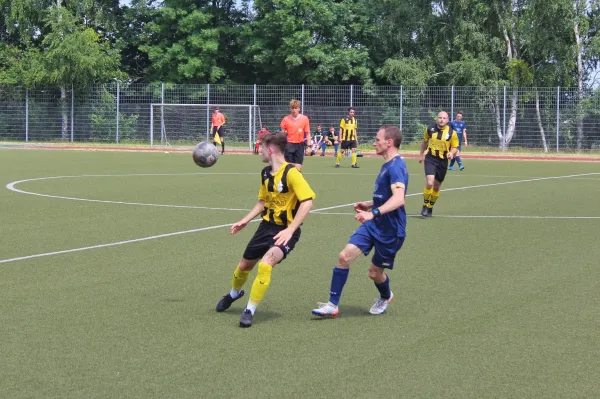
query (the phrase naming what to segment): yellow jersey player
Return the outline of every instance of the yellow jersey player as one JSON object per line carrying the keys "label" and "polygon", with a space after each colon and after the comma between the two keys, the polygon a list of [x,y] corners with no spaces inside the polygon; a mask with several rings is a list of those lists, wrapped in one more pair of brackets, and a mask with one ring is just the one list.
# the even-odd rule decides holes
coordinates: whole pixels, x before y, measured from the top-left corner
{"label": "yellow jersey player", "polygon": [[273,267],[282,261],[293,250],[301,235],[300,226],[312,208],[315,194],[300,172],[296,169],[294,164],[285,161],[284,154],[288,138],[284,134],[268,133],[262,139],[261,153],[263,162],[270,164],[261,171],[261,184],[258,196],[258,202],[243,219],[231,226],[231,234],[236,234],[258,215],[262,216],[261,223],[247,246],[240,262],[233,274],[231,291],[219,301],[216,307],[217,312],[222,312],[228,309],[232,303],[244,295],[243,285],[247,280],[252,269],[258,263],[258,272],[251,289],[249,301],[240,318],[240,327],[251,327],[254,314],[257,306],[264,296],[269,286]]}
{"label": "yellow jersey player", "polygon": [[[458,150],[459,143],[457,134],[448,123],[449,119],[448,114],[442,111],[437,115],[437,123],[431,125],[426,128],[423,141],[421,144],[419,163],[425,162],[424,168],[425,172],[424,204],[422,209],[421,216],[426,217],[432,217],[432,209],[440,195],[440,188],[445,178],[448,167],[448,160],[452,160],[456,154]],[[428,153],[424,156],[425,151]]]}
{"label": "yellow jersey player", "polygon": [[352,151],[352,159],[351,168],[359,168],[357,164],[357,153],[356,155],[358,141],[357,136],[357,121],[355,117],[355,109],[351,106],[348,110],[348,115],[340,120],[339,140],[341,141],[341,151],[337,152],[335,168],[339,168],[343,152],[350,150]]}

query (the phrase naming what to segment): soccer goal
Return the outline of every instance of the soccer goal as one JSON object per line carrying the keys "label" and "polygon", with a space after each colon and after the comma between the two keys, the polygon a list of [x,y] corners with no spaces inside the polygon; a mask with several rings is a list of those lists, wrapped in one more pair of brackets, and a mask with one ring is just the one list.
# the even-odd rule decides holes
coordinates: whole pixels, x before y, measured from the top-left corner
{"label": "soccer goal", "polygon": [[248,143],[248,148],[252,148],[252,144],[255,140],[256,133],[262,124],[259,106],[238,104],[175,104],[153,103],[150,107],[150,143],[151,147],[158,145],[170,146],[175,145],[193,145],[200,141],[205,141],[209,139],[212,113],[217,106],[224,115],[226,122],[223,128],[226,143]]}

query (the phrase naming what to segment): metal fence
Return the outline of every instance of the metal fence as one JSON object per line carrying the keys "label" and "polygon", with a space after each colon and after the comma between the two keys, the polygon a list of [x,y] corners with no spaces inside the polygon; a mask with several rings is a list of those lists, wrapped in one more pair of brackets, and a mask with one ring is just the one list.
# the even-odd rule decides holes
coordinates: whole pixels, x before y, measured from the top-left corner
{"label": "metal fence", "polygon": [[[91,86],[84,90],[56,87],[28,89],[17,86],[0,86],[0,141],[60,142],[149,143],[153,134],[155,143],[186,144],[207,138],[212,105],[219,104],[228,118],[226,128],[228,140],[249,143],[262,123],[272,131],[278,128],[281,118],[287,114],[290,99],[295,98],[301,101],[303,113],[309,117],[314,132],[317,124],[338,127],[349,106],[355,107],[359,126],[359,143],[369,143],[381,124],[399,125],[403,130],[406,144],[417,144],[421,139],[425,126],[434,122],[437,113],[443,109],[452,115],[461,110],[464,114],[470,145],[501,150],[584,151],[600,151],[600,95],[592,91],[581,91],[571,88],[453,87],[359,86],[206,85],[140,84],[114,82],[109,84]],[[176,104],[194,104],[198,106],[177,107]],[[227,105],[244,105],[249,107],[227,107]]]}

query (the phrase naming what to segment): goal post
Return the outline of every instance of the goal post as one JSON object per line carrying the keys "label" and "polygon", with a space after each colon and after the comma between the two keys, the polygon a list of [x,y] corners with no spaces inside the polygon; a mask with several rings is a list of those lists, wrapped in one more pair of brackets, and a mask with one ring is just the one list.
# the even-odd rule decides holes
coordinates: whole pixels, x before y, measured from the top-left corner
{"label": "goal post", "polygon": [[226,120],[224,127],[223,126],[225,143],[247,143],[250,150],[262,123],[259,105],[233,104],[181,104],[151,103],[150,108],[150,146],[161,145],[193,145],[200,141],[205,141],[209,140],[211,120],[212,113],[217,106],[224,115]]}

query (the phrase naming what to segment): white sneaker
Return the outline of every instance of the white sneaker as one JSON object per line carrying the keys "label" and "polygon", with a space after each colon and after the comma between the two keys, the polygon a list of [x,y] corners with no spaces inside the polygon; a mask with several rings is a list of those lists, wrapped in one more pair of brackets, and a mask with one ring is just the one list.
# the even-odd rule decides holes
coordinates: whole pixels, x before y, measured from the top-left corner
{"label": "white sneaker", "polygon": [[394,299],[394,295],[392,291],[391,294],[390,298],[386,300],[385,299],[377,298],[375,304],[370,308],[370,313],[375,315],[384,313],[387,309],[388,304]]}
{"label": "white sneaker", "polygon": [[335,305],[330,302],[325,303],[321,302],[317,302],[317,308],[312,310],[312,314],[323,317],[336,317],[338,314],[338,306]]}

